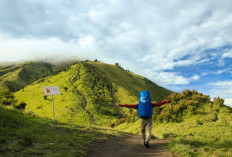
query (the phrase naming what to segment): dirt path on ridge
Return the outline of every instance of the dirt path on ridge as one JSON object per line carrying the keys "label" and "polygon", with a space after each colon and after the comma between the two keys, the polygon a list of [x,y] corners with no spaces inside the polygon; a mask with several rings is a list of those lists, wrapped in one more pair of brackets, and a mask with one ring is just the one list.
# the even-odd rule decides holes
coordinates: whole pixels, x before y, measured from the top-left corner
{"label": "dirt path on ridge", "polygon": [[168,142],[168,140],[162,140],[152,139],[150,142],[150,148],[147,148],[143,146],[141,135],[136,135],[128,133],[124,133],[121,137],[115,137],[108,139],[110,140],[103,141],[95,146],[92,146],[87,153],[87,157],[174,157],[171,152],[170,152],[164,148],[163,149],[163,144]]}

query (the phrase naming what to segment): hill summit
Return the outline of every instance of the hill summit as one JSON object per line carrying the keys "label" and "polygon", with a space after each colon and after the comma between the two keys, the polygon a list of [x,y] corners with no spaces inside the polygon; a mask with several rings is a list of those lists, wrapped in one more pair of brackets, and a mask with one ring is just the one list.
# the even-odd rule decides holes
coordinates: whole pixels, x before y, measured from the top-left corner
{"label": "hill summit", "polygon": [[26,104],[25,111],[43,117],[52,118],[51,97],[43,95],[43,86],[59,86],[61,91],[61,95],[55,96],[55,111],[57,120],[64,122],[79,124],[92,124],[103,125],[111,123],[121,116],[122,118],[125,114],[129,114],[128,110],[119,108],[119,104],[126,103],[137,103],[139,98],[139,92],[145,90],[149,90],[153,101],[161,101],[173,92],[160,86],[141,76],[125,70],[117,65],[112,65],[99,62],[78,62],[69,68],[54,75],[40,79],[15,93],[16,99],[25,103]]}

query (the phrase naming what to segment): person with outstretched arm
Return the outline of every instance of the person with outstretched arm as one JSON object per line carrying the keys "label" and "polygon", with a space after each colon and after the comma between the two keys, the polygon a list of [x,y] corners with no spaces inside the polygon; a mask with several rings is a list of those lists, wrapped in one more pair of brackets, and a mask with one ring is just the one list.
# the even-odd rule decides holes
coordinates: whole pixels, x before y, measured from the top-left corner
{"label": "person with outstretched arm", "polygon": [[[151,138],[152,122],[153,107],[158,107],[170,102],[171,101],[166,101],[155,103],[151,103],[151,100],[149,91],[142,91],[140,92],[140,96],[139,103],[137,104],[123,104],[119,106],[130,108],[138,109],[138,114],[141,119],[141,131],[143,139],[144,145],[145,146],[148,148],[150,147],[149,142]],[[147,131],[146,129],[147,126]]]}

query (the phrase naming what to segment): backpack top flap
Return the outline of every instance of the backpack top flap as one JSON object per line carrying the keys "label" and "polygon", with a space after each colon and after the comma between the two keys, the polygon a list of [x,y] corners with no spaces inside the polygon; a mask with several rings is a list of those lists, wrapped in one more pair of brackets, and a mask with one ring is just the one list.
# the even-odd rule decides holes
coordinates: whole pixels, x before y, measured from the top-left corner
{"label": "backpack top flap", "polygon": [[138,114],[140,118],[145,118],[143,119],[150,118],[151,118],[153,113],[153,108],[151,104],[151,100],[149,91],[141,91],[140,94],[140,98],[138,106]]}

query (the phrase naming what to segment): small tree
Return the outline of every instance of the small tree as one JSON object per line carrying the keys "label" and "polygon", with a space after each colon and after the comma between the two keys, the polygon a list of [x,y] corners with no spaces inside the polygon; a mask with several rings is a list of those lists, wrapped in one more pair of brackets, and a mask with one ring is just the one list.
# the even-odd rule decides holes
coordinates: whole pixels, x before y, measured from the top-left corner
{"label": "small tree", "polygon": [[218,96],[218,97],[213,98],[213,102],[214,106],[221,107],[222,107],[224,103],[224,99],[223,99]]}
{"label": "small tree", "polygon": [[68,90],[68,87],[64,87],[65,92],[69,91]]}
{"label": "small tree", "polygon": [[47,100],[47,95],[45,95],[43,96],[44,100]]}
{"label": "small tree", "polygon": [[19,102],[21,103],[17,106],[16,107],[17,109],[22,110],[23,109],[24,110],[26,106],[26,103],[24,102]]}
{"label": "small tree", "polygon": [[12,93],[8,90],[6,89],[4,89],[0,91],[0,104],[5,105],[12,105],[17,101],[15,101],[13,93]]}

